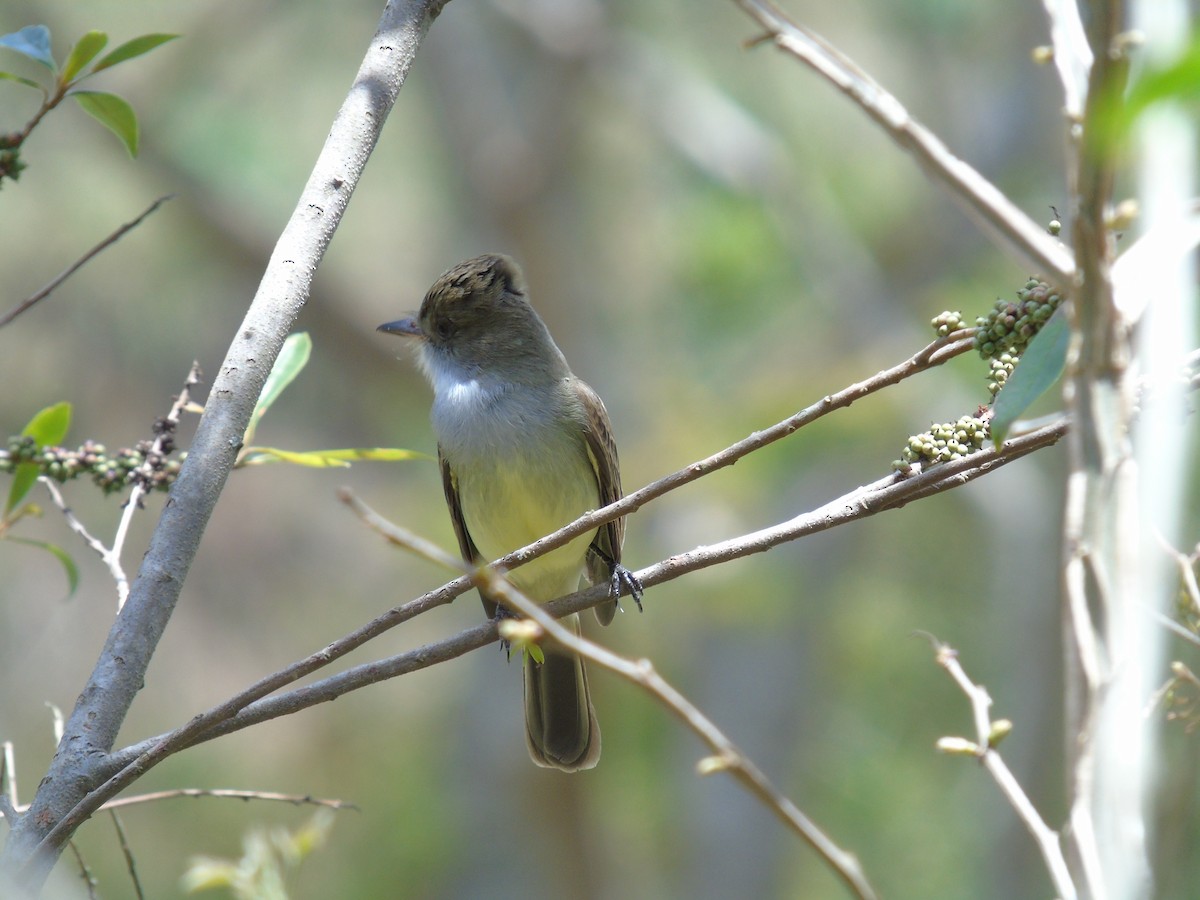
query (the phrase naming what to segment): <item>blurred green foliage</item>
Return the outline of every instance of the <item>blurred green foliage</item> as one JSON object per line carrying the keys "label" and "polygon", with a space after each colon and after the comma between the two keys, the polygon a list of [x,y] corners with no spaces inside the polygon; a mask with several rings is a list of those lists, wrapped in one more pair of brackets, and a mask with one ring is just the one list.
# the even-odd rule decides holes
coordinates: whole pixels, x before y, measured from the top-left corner
{"label": "blurred green foliage", "polygon": [[[533,299],[577,372],[600,391],[614,420],[627,490],[677,469],[905,357],[929,341],[928,319],[947,307],[971,320],[1026,281],[844,98],[768,47],[742,49],[755,30],[732,4],[613,1],[449,3],[427,39],[297,325],[314,339],[306,371],[271,408],[274,447],[408,447],[432,453],[427,390],[411,362],[373,328],[416,307],[432,279],[462,257],[499,249],[523,262]],[[1064,818],[1057,562],[1062,450],[1049,450],[953,493],[651,590],[642,616],[630,609],[597,638],[630,656],[648,656],[862,865],[886,896],[1005,898],[1048,894],[1037,851],[980,767],[935,752],[937,738],[970,735],[970,710],[914,630],[948,641],[1015,727],[1002,752],[1049,822]],[[11,434],[37,409],[68,397],[76,432],[119,446],[165,412],[194,358],[215,373],[374,29],[379,4],[9,0],[4,32],[38,20],[57,34],[159,30],[188,39],[107,76],[145,123],[137,161],[71,116],[48,116],[22,150],[35,165],[5,194],[0,277],[11,307],[152,197],[174,191],[180,198],[0,334],[0,420]],[[697,778],[700,743],[630,686],[593,674],[605,754],[594,773],[562,777],[529,765],[521,732],[519,668],[487,650],[189,751],[149,773],[137,790],[184,786],[250,788],[339,797],[361,805],[305,863],[299,897],[844,897],[840,884],[766,812],[723,777]],[[233,475],[122,740],[156,734],[446,578],[436,567],[391,551],[346,514],[333,493],[343,483],[404,525],[454,547],[436,466],[420,463],[336,471],[271,465]],[[1028,49],[1047,40],[1037,5],[807,1],[787,5],[877,76],[950,144],[1038,219],[1063,200],[1059,91],[1051,68],[1031,65]],[[638,512],[629,522],[625,559],[633,567],[784,520],[884,474],[907,435],[971,412],[987,398],[979,360],[964,358],[862,403]],[[54,747],[43,700],[69,708],[112,618],[112,585],[99,561],[79,552],[81,588],[66,607],[57,564],[0,546],[0,734],[16,743],[21,799],[29,799]],[[127,834],[150,896],[170,896],[194,854],[237,858],[242,834],[267,813],[216,799],[149,805],[125,814]],[[356,663],[409,649],[479,621],[471,597],[387,634],[350,658]],[[1200,879],[1195,810],[1179,802],[1166,825],[1163,893]],[[76,837],[106,896],[126,892],[125,866],[111,833],[91,822]],[[1163,793],[1194,790],[1194,742],[1170,731]],[[74,512],[104,537],[119,517],[118,502],[71,489]],[[37,108],[11,90],[0,96],[0,131],[21,126]],[[67,544],[65,525],[52,515],[30,524],[31,536]],[[135,519],[130,548],[146,540],[161,500]],[[74,874],[64,858],[54,889],[73,897]],[[270,821],[296,829],[308,813],[280,811]]]}

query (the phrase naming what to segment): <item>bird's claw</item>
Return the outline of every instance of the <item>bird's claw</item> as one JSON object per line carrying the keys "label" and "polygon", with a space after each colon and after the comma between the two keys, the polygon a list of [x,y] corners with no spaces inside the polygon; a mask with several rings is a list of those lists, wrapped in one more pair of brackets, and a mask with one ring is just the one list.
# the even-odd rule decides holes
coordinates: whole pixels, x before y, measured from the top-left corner
{"label": "bird's claw", "polygon": [[618,602],[623,586],[627,589],[629,594],[637,606],[639,612],[644,612],[642,601],[644,592],[642,584],[633,572],[617,562],[613,567],[610,585],[611,597]]}

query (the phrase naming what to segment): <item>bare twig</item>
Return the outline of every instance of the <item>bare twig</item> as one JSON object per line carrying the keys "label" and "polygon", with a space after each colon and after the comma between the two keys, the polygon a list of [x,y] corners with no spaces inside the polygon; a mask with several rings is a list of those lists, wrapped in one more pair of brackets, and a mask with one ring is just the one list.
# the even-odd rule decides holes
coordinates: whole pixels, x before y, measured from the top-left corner
{"label": "bare twig", "polygon": [[977,738],[972,742],[963,742],[959,739],[949,739],[942,749],[967,747],[989,772],[1038,845],[1058,896],[1062,900],[1074,900],[1078,895],[1064,856],[1058,833],[1046,824],[994,746],[998,724],[990,718],[991,699],[985,688],[972,682],[963,669],[953,648],[928,635],[934,647],[938,664],[945,669],[971,702]]}
{"label": "bare twig", "polygon": [[190,390],[201,382],[202,375],[198,361],[193,361],[183,387],[165,418],[160,423],[156,437],[142,464],[135,473],[134,484],[123,510],[114,538],[111,556],[114,562],[110,567],[116,581],[118,597],[117,612],[121,612],[129,593],[129,586],[119,561],[133,516],[141,506],[141,500],[148,490],[149,480],[153,472],[152,459],[164,455],[166,441],[173,440],[174,431],[191,400]]}
{"label": "bare twig", "polygon": [[50,711],[52,718],[52,725],[54,740],[56,746],[62,739],[64,724],[64,718],[61,709],[55,704],[46,701],[45,705]]}
{"label": "bare twig", "polygon": [[120,845],[133,886],[137,900],[144,900],[145,896],[136,871],[136,863],[122,823],[116,812],[110,809],[109,811],[117,833]]}
{"label": "bare twig", "polygon": [[791,20],[767,0],[735,0],[739,6],[766,30],[773,44],[802,61],[860,106],[901,148],[912,154],[934,181],[945,187],[958,202],[1002,241],[1003,245],[1033,265],[1047,279],[1067,289],[1074,282],[1074,265],[1070,252],[1023,212],[976,170],[952,154],[941,140],[912,117],[900,102],[849,58],[811,30]]}
{"label": "bare twig", "polygon": [[122,589],[127,595],[128,589],[128,580],[118,557],[101,541],[90,533],[86,527],[67,504],[64,496],[54,480],[44,475],[37,479],[47,489],[53,503],[62,515],[70,528],[83,540],[85,544],[97,554],[106,565],[117,586],[119,603],[122,597]]}
{"label": "bare twig", "polygon": [[540,605],[517,590],[503,574],[488,566],[471,569],[432,543],[398,526],[372,516],[369,523],[396,545],[405,547],[451,570],[468,569],[472,578],[481,583],[491,595],[502,599],[506,607],[526,616],[536,624],[536,633],[529,633],[525,622],[504,621],[501,636],[515,636],[520,631],[526,639],[537,641],[544,635],[558,644],[639,686],[664,705],[710,746],[715,755],[698,763],[698,773],[705,775],[726,770],[816,851],[857,896],[866,899],[876,896],[856,857],[838,846],[788,798],[778,791],[765,775],[702,711],[658,674],[649,659],[632,660],[622,657],[564,627]]}
{"label": "bare twig", "polygon": [[1144,605],[1142,609],[1155,621],[1180,638],[1200,648],[1200,637],[1175,621],[1157,610]]}
{"label": "bare twig", "polygon": [[85,883],[89,900],[97,900],[97,895],[95,890],[98,884],[89,867],[84,859],[80,850],[74,841],[70,841],[68,844],[75,858],[80,870],[80,877]]}
{"label": "bare twig", "polygon": [[116,242],[127,233],[135,228],[167,201],[175,195],[164,195],[155,201],[135,219],[119,227],[72,264],[58,276],[33,295],[19,303],[0,319],[0,327],[5,326],[49,295],[84,265],[101,252]]}
{"label": "bare twig", "polygon": [[1156,530],[1155,535],[1159,543],[1174,562],[1177,568],[1185,592],[1190,602],[1193,614],[1200,615],[1200,585],[1197,581],[1195,569],[1196,560],[1194,556],[1185,554],[1173,547],[1160,532]]}
{"label": "bare twig", "polygon": [[152,471],[150,459],[164,454],[164,443],[179,421],[183,411],[190,402],[190,389],[200,382],[199,362],[193,362],[182,390],[163,422],[167,424],[161,428],[139,471],[142,478],[134,478],[134,485],[122,513],[111,549],[91,534],[67,505],[64,497],[54,480],[44,475],[37,479],[46,487],[55,505],[63,515],[69,526],[101,559],[109,570],[117,589],[117,612],[122,609],[129,592],[129,582],[120,559],[123,546],[133,514],[141,507],[141,498],[148,491],[147,484]]}
{"label": "bare twig", "polygon": [[359,807],[355,804],[337,799],[318,798],[311,795],[296,795],[273,792],[226,789],[175,789],[119,798],[103,804],[101,810],[110,810],[181,797],[198,798],[204,797],[234,799],[245,801],[256,800],[287,803],[296,806],[311,805],[338,810],[348,809],[359,811]]}

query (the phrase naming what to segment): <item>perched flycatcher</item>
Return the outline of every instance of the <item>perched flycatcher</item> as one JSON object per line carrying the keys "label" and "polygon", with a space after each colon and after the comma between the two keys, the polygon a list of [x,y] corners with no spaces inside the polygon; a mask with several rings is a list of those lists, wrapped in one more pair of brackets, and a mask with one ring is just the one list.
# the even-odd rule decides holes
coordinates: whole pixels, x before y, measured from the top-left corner
{"label": "perched flycatcher", "polygon": [[[463,558],[474,564],[497,559],[622,496],[618,460],[609,419],[601,398],[572,372],[541,318],[530,305],[521,271],[513,259],[491,253],[465,261],[445,272],[427,292],[417,317],[384,324],[378,330],[417,339],[419,365],[433,388],[432,424],[437,438],[444,492]],[[582,659],[547,646],[541,665],[527,656],[523,670],[527,746],[535,764],[571,772],[596,766],[602,742]],[[639,594],[631,575],[619,565],[625,524],[620,518],[510,572],[509,580],[532,600],[546,602],[577,590],[582,574],[592,583],[614,584],[613,598],[594,608],[602,625],[611,622],[617,608],[616,576],[624,577]],[[497,616],[497,603],[485,596],[482,601],[489,617]],[[578,616],[569,617],[578,632]]]}

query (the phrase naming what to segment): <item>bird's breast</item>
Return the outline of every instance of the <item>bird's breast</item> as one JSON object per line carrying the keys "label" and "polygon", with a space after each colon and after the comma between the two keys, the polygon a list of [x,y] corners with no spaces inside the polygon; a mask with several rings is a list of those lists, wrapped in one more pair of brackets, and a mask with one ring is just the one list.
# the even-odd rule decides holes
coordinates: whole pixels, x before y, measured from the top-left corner
{"label": "bird's breast", "polygon": [[[598,488],[580,425],[568,415],[555,414],[552,399],[516,396],[517,391],[488,395],[479,387],[464,386],[460,391],[445,392],[434,406],[434,424],[441,450],[455,476],[465,524],[478,550],[491,561],[547,535],[599,505]],[[589,533],[511,573],[514,583],[538,600],[548,600],[577,588],[593,533]]]}

